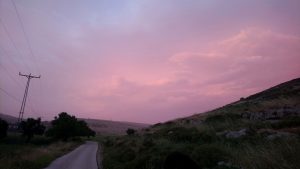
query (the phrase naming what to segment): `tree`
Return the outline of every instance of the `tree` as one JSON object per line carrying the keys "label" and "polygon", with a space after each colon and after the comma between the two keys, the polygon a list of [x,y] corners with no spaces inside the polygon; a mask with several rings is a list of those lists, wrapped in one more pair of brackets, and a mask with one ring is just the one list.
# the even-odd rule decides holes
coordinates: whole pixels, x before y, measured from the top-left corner
{"label": "tree", "polygon": [[25,121],[22,121],[20,125],[20,127],[22,131],[23,136],[25,136],[27,137],[26,142],[29,142],[34,136],[35,135],[43,135],[46,127],[42,124],[41,123],[41,118],[33,119],[35,118],[29,118]]}
{"label": "tree", "polygon": [[5,120],[0,119],[0,139],[6,137],[7,136],[8,124]]}
{"label": "tree", "polygon": [[126,135],[131,135],[135,134],[136,130],[132,129],[133,128],[128,128],[126,132],[128,134]]}
{"label": "tree", "polygon": [[62,112],[51,122],[52,126],[46,133],[47,136],[52,137],[58,139],[67,140],[70,138],[78,136],[87,136],[87,137],[91,136],[95,136],[95,132],[88,127],[87,123],[81,120],[78,120],[75,116],[71,116],[65,112]]}

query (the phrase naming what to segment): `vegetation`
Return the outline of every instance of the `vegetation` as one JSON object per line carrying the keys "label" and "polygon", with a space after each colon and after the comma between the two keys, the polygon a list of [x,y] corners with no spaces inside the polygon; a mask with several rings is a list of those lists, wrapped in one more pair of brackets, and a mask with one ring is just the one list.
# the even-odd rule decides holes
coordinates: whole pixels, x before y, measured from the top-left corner
{"label": "vegetation", "polygon": [[0,119],[0,139],[4,138],[4,136],[5,138],[7,134],[8,124],[5,120]]}
{"label": "vegetation", "polygon": [[[164,123],[160,123],[142,131],[137,132],[137,134],[124,136],[108,136],[101,139],[100,141],[103,146],[103,168],[108,169],[130,169],[134,168],[145,169],[160,169],[164,168],[165,161],[175,152],[180,152],[185,157],[187,156],[195,162],[199,168],[216,169],[298,169],[300,165],[300,125],[299,110],[300,106],[299,102],[300,98],[300,79],[296,79],[289,83],[285,83],[265,91],[220,108],[203,114],[197,114],[190,117],[175,120]],[[253,118],[244,117],[242,113],[246,113],[257,116]],[[275,118],[272,115],[282,114]]]}
{"label": "vegetation", "polygon": [[25,121],[22,121],[20,125],[21,131],[22,129],[23,136],[27,137],[26,142],[28,142],[32,139],[34,135],[43,135],[46,127],[45,126],[41,124],[41,119],[39,118],[37,119],[29,118]]}
{"label": "vegetation", "polygon": [[131,129],[133,128],[128,128],[126,131],[127,135],[134,135],[136,131],[137,130]]}
{"label": "vegetation", "polygon": [[95,132],[90,129],[87,125],[86,122],[79,120],[74,116],[71,116],[65,112],[62,112],[51,122],[52,126],[51,128],[47,130],[46,135],[57,139],[61,139],[65,141],[69,139],[70,138],[72,138],[80,136],[85,136],[89,137],[91,136],[95,136]]}
{"label": "vegetation", "polygon": [[[8,124],[4,120],[0,120],[0,130],[1,134],[0,147],[0,169],[20,169],[24,168],[29,169],[39,169],[44,168],[50,164],[53,160],[72,150],[79,145],[82,144],[82,138],[79,136],[94,136],[95,132],[88,128],[87,124],[83,121],[78,120],[75,116],[71,116],[66,113],[60,113],[52,122],[52,127],[47,131],[48,137],[44,137],[45,126],[41,122],[40,118],[37,119],[29,118],[25,121],[21,121],[20,128],[23,133],[8,133],[8,137],[5,137],[7,132]],[[62,142],[56,139],[62,139]]]}
{"label": "vegetation", "polygon": [[53,160],[69,152],[82,143],[81,141],[57,142],[49,138],[42,136],[36,136],[28,143],[18,134],[14,133],[10,133],[5,139],[0,140],[0,169],[39,169],[47,167]]}

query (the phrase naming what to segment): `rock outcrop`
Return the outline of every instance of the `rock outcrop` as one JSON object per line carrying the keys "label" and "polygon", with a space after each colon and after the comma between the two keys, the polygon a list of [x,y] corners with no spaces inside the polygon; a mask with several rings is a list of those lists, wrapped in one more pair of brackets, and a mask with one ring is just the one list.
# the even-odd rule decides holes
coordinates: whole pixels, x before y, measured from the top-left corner
{"label": "rock outcrop", "polygon": [[284,108],[272,109],[266,111],[252,112],[245,112],[241,114],[242,118],[244,118],[252,120],[273,120],[280,119],[286,117],[293,117],[300,116],[300,108],[296,108],[282,107]]}

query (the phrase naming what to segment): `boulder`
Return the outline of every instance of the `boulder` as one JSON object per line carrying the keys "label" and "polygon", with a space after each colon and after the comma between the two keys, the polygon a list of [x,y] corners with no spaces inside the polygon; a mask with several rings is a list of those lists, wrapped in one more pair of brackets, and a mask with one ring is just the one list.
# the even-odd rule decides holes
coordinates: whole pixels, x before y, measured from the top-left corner
{"label": "boulder", "polygon": [[225,134],[225,137],[228,138],[239,138],[243,136],[247,135],[247,129],[240,129],[242,130],[234,131],[230,131]]}

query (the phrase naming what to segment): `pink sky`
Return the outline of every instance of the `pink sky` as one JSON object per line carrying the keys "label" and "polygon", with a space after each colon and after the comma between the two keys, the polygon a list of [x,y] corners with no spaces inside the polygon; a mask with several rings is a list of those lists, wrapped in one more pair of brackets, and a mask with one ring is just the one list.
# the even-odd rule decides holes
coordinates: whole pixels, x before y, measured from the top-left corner
{"label": "pink sky", "polygon": [[31,55],[11,0],[0,0],[0,88],[0,112],[18,117],[25,86],[26,78],[18,76],[18,72],[42,75],[42,79],[32,79],[30,86],[27,106],[24,117],[41,117],[45,120],[50,120],[60,112],[65,111],[79,117],[150,123],[155,123],[203,112],[237,100],[280,83],[300,76],[300,0],[251,0],[247,1],[195,0],[184,1],[176,0],[117,0],[96,1],[78,0],[74,1],[58,0],[32,0],[26,1],[14,0],[21,18],[34,55]]}

